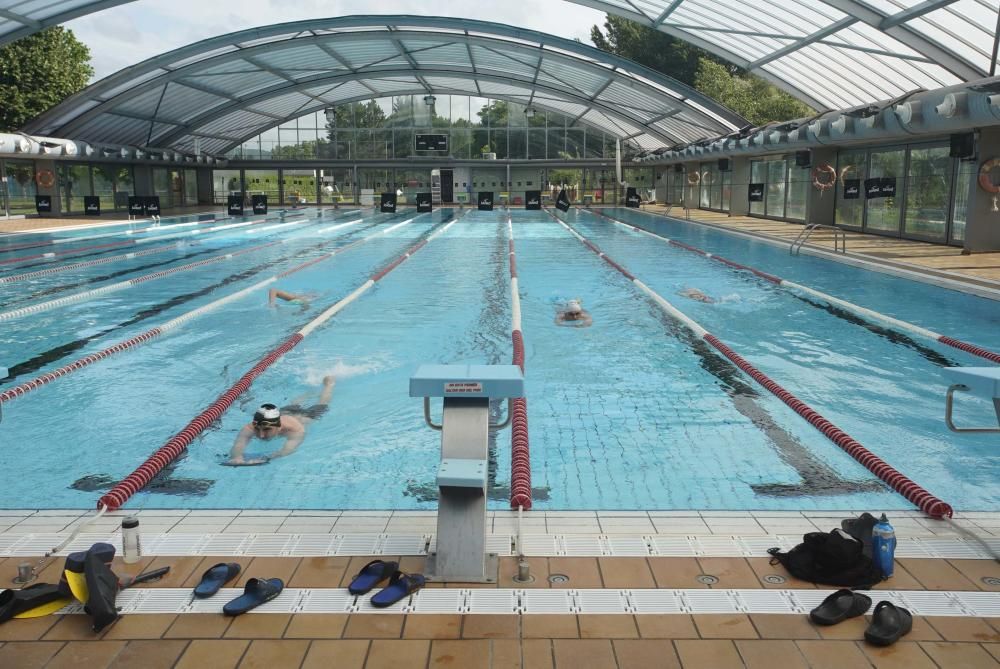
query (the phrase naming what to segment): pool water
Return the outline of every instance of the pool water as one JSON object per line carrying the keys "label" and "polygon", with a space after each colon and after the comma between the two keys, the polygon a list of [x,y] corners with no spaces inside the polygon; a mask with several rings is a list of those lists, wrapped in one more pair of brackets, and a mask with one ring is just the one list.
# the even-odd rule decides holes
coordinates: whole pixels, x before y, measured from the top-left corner
{"label": "pool water", "polygon": [[[41,313],[0,321],[0,364],[15,372],[0,388],[31,379],[338,247],[366,241],[273,285],[286,291],[310,294],[311,304],[266,305],[266,291],[236,300],[134,350],[109,358],[6,404],[0,430],[0,468],[11,475],[0,497],[0,507],[91,507],[108,487],[128,474],[280,342],[454,216],[457,222],[278,361],[152,486],[132,499],[126,508],[433,508],[440,436],[423,425],[421,400],[408,397],[408,378],[420,363],[511,363],[507,213],[442,209],[426,215],[288,211],[285,227],[256,226],[201,235],[171,251],[0,285],[1,312],[281,239],[284,243]],[[773,396],[684,329],[544,212],[511,211],[520,287],[535,506],[544,509],[897,509],[912,507]],[[576,209],[560,217],[687,315],[903,473],[960,510],[1000,509],[996,435],[956,435],[944,426],[944,365],[985,366],[983,360],[933,342],[911,340],[722,265]],[[1000,347],[1000,303],[808,256],[684,222],[616,209],[611,216],[911,322],[997,351]],[[311,404],[326,374],[337,378],[329,413],[311,425],[303,445],[292,455],[258,467],[223,467],[235,436],[261,402]],[[509,493],[510,434],[504,430],[491,438],[490,504],[503,509]],[[589,328],[567,328],[554,322],[560,304],[577,297],[594,318]],[[994,421],[992,407],[969,400],[959,406],[963,424]],[[271,454],[279,445],[255,442],[246,455]],[[716,300],[705,304],[679,294],[694,288]],[[59,245],[63,248],[127,239],[121,236]],[[24,271],[21,264],[0,265],[0,277]],[[0,237],[0,260],[33,251],[5,251]]]}

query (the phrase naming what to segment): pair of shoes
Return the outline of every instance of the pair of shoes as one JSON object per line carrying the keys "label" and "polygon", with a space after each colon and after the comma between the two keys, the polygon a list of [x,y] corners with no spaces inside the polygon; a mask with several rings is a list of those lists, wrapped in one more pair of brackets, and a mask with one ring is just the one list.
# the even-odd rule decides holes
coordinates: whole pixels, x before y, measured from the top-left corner
{"label": "pair of shoes", "polygon": [[[245,585],[243,594],[224,605],[223,613],[228,616],[238,616],[278,597],[284,588],[284,582],[279,578],[266,579],[250,578]],[[237,577],[241,571],[239,563],[221,563],[215,565],[206,571],[194,592],[195,598],[207,598],[216,594],[224,585]]]}
{"label": "pair of shoes", "polygon": [[[908,610],[898,607],[887,601],[881,601],[876,606],[873,613],[872,620],[864,634],[866,641],[879,646],[889,646],[912,630],[912,616]],[[871,605],[871,599],[864,594],[846,589],[842,589],[830,595],[817,607],[810,612],[810,620],[819,625],[834,625],[844,620],[862,615],[867,612]]]}
{"label": "pair of shoes", "polygon": [[400,601],[425,585],[426,579],[422,574],[409,574],[399,571],[398,563],[390,561],[374,560],[363,567],[348,587],[349,592],[354,595],[362,595],[367,593],[382,581],[389,579],[388,585],[373,596],[370,601],[374,607],[382,608],[387,607]]}

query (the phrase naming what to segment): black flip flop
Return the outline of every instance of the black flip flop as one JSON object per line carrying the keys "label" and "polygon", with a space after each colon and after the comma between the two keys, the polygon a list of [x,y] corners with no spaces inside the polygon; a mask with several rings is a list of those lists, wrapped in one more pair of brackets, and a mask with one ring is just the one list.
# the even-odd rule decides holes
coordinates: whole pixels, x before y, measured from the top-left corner
{"label": "black flip flop", "polygon": [[58,585],[38,583],[18,590],[6,589],[0,592],[0,623],[4,622],[19,614],[45,604],[64,598]]}
{"label": "black flip flop", "polygon": [[349,592],[353,595],[362,595],[367,593],[379,583],[389,578],[397,571],[399,566],[397,562],[390,561],[374,560],[365,565],[353,579],[348,588]]}
{"label": "black flip flop", "polygon": [[206,598],[215,595],[221,588],[226,583],[236,578],[239,574],[241,570],[241,566],[237,563],[219,563],[210,568],[204,573],[200,582],[194,589],[194,596],[197,598]]}
{"label": "black flip flop", "polygon": [[894,643],[900,638],[910,632],[912,628],[912,616],[908,610],[898,607],[887,601],[881,601],[876,605],[871,622],[864,634],[866,640],[873,645],[882,646],[888,646]]}
{"label": "black flip flop", "polygon": [[810,618],[815,624],[827,626],[839,623],[849,618],[860,616],[867,612],[871,605],[871,599],[864,594],[847,589],[841,589],[826,597],[822,603],[810,612]]}
{"label": "black flip flop", "polygon": [[427,582],[422,574],[407,574],[396,570],[392,575],[388,585],[373,596],[370,601],[373,606],[379,608],[387,607],[398,602],[424,586]]}
{"label": "black flip flop", "polygon": [[238,616],[278,597],[284,588],[284,582],[279,578],[265,579],[250,578],[244,588],[244,594],[229,602],[223,608],[223,613],[228,616]]}

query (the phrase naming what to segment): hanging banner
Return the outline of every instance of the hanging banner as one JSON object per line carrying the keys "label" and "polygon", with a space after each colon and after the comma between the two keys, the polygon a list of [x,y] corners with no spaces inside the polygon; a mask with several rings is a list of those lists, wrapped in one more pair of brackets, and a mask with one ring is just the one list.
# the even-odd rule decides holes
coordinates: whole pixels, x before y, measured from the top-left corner
{"label": "hanging banner", "polygon": [[561,211],[565,212],[569,210],[570,206],[570,202],[565,190],[560,190],[556,202],[556,207]]}
{"label": "hanging banner", "polygon": [[882,177],[865,179],[864,183],[866,199],[873,199],[882,197]]}
{"label": "hanging banner", "polygon": [[636,188],[632,187],[628,187],[626,193],[625,203],[627,207],[637,208],[640,206],[641,202],[640,196],[638,194]]}
{"label": "hanging banner", "polygon": [[143,203],[145,216],[160,216],[161,212],[160,207],[160,200],[159,196],[146,196]]}
{"label": "hanging banner", "polygon": [[143,198],[138,196],[128,196],[128,211],[130,216],[140,217],[144,215]]}
{"label": "hanging banner", "polygon": [[41,214],[46,213],[50,213],[52,210],[51,196],[47,195],[36,195],[35,198],[37,213]]}
{"label": "hanging banner", "polygon": [[397,206],[397,195],[393,191],[388,193],[381,193],[380,208],[380,213],[395,213]]}
{"label": "hanging banner", "polygon": [[243,216],[243,195],[228,195],[227,211],[229,216]]}
{"label": "hanging banner", "polygon": [[416,201],[417,211],[420,213],[432,212],[432,195],[429,191],[425,193],[416,193]]}
{"label": "hanging banner", "polygon": [[493,211],[493,191],[487,192],[478,192],[478,209],[482,211]]}
{"label": "hanging banner", "polygon": [[525,192],[525,210],[541,210],[541,191],[535,190]]}
{"label": "hanging banner", "polygon": [[748,200],[751,202],[764,202],[764,191],[765,185],[762,183],[751,183],[748,187]]}
{"label": "hanging banner", "polygon": [[258,194],[256,195],[252,195],[251,202],[252,200],[252,210],[254,214],[268,214],[268,202],[266,194]]}
{"label": "hanging banner", "polygon": [[100,196],[84,196],[84,213],[88,216],[100,216],[101,214]]}
{"label": "hanging banner", "polygon": [[895,197],[896,193],[896,177],[883,177],[881,180],[881,197]]}
{"label": "hanging banner", "polygon": [[850,199],[857,199],[860,197],[861,183],[861,179],[847,179],[843,181],[843,199],[847,200]]}

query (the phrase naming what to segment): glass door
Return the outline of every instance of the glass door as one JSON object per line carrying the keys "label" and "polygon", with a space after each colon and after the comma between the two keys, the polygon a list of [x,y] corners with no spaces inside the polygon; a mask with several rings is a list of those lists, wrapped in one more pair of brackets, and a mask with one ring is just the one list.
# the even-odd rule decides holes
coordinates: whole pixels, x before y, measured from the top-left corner
{"label": "glass door", "polygon": [[766,161],[767,169],[765,207],[765,215],[770,217],[781,218],[785,216],[785,203],[787,176],[786,160],[781,159]]}
{"label": "glass door", "polygon": [[904,227],[905,235],[925,238],[931,241],[945,241],[949,212],[948,202],[951,190],[952,172],[952,160],[949,155],[949,146],[912,148],[909,155],[906,184],[906,201]]}
{"label": "glass door", "polygon": [[836,193],[835,220],[836,225],[859,230],[863,228],[864,218],[864,181],[866,177],[866,153],[863,149],[859,151],[842,151],[838,157],[838,179],[835,189]]}
{"label": "glass door", "polygon": [[[865,199],[865,231],[896,236],[900,234],[901,209],[899,197],[903,185],[901,177],[904,173],[905,149],[900,148],[875,151],[871,152],[869,159],[868,180],[879,178],[893,178],[897,180],[897,195],[893,197],[884,197]],[[862,182],[863,188],[866,182]]]}

